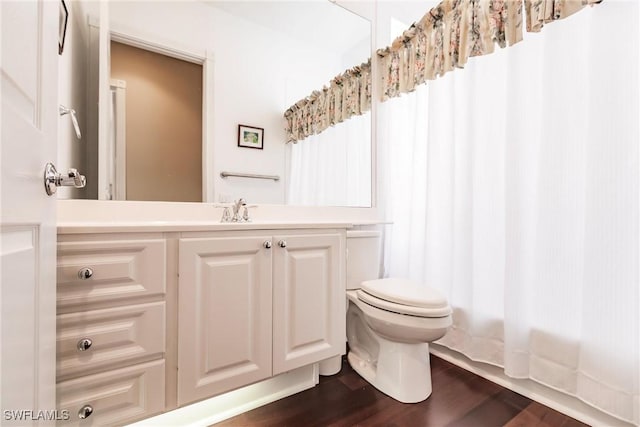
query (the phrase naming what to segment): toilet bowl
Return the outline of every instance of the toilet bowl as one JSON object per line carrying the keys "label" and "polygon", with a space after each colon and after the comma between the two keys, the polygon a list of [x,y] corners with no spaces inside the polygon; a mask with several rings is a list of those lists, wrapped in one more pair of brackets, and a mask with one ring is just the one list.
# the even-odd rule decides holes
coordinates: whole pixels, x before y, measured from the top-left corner
{"label": "toilet bowl", "polygon": [[380,391],[403,403],[416,403],[427,399],[432,392],[429,350],[429,343],[443,337],[452,323],[451,308],[443,295],[436,290],[410,280],[390,278],[378,279],[378,269],[371,268],[380,252],[380,233],[359,231],[347,236],[348,257],[347,264],[347,296],[348,300],[347,319],[347,341],[349,346],[348,361],[356,372]]}

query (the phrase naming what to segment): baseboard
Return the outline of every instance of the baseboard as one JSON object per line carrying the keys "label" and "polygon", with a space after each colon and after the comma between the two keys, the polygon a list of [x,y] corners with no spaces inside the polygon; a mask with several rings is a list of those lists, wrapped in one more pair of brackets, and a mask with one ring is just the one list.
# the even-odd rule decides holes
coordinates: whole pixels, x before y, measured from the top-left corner
{"label": "baseboard", "polygon": [[628,423],[596,409],[575,397],[562,393],[531,380],[510,378],[504,374],[503,370],[498,367],[484,363],[473,361],[460,353],[437,344],[431,343],[430,348],[430,353],[464,369],[506,388],[573,418],[592,426],[623,427],[633,427],[633,424]]}
{"label": "baseboard", "polygon": [[318,370],[317,365],[311,365],[294,370],[246,387],[236,390],[150,418],[145,419],[130,425],[127,427],[151,427],[161,425],[165,427],[202,427],[211,425],[264,405],[313,387],[318,383]]}

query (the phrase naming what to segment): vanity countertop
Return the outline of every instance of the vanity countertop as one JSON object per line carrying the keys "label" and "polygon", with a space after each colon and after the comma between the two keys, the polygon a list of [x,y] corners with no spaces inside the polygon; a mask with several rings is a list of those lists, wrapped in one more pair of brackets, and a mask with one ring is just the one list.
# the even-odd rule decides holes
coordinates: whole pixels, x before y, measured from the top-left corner
{"label": "vanity countertop", "polygon": [[134,202],[83,200],[58,200],[57,209],[57,234],[105,233],[124,232],[168,232],[262,230],[293,229],[328,229],[335,228],[350,229],[362,226],[388,223],[381,219],[376,209],[360,208],[303,207],[299,206],[261,205],[250,208],[253,221],[245,223],[220,223],[223,209],[215,205],[200,203]]}
{"label": "vanity countertop", "polygon": [[330,221],[324,222],[306,221],[283,221],[279,222],[271,221],[265,221],[241,223],[200,222],[191,221],[146,221],[140,222],[136,221],[128,222],[59,222],[57,226],[57,234],[103,233],[126,232],[165,232],[216,231],[258,230],[297,229],[332,229],[339,228],[350,229],[357,225],[367,225],[365,224],[355,224],[347,222],[340,222]]}

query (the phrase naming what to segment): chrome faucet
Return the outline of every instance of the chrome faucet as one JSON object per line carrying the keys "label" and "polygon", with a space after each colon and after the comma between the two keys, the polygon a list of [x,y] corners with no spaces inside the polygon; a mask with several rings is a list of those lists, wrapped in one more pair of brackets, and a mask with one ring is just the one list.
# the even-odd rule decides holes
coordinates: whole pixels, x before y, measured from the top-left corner
{"label": "chrome faucet", "polygon": [[[233,222],[243,222],[244,220],[240,213],[240,208],[246,206],[246,201],[242,198],[241,198],[234,202],[234,203],[232,207],[233,211],[233,216],[231,220]],[[246,209],[245,207],[245,211],[246,213]]]}
{"label": "chrome faucet", "polygon": [[223,213],[220,222],[224,223],[235,222],[252,222],[249,213],[249,207],[256,207],[256,205],[249,206],[243,198],[238,199],[231,204],[216,205],[223,208]]}

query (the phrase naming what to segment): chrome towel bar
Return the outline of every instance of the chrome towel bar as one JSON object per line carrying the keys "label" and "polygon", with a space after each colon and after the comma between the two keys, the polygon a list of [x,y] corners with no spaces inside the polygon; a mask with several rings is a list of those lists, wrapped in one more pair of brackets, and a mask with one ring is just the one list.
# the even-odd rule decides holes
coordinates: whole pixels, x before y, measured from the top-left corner
{"label": "chrome towel bar", "polygon": [[257,179],[264,179],[278,181],[280,180],[280,176],[276,175],[265,175],[245,173],[228,172],[224,171],[220,173],[221,178],[234,177],[252,178]]}

